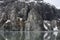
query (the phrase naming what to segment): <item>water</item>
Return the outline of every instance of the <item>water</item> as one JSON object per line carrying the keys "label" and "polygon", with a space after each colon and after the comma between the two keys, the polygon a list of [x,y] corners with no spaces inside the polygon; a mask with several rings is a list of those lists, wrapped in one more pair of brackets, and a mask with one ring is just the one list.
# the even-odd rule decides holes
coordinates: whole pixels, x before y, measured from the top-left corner
{"label": "water", "polygon": [[0,40],[60,40],[60,32],[56,31],[13,31],[7,32],[9,31],[0,31]]}

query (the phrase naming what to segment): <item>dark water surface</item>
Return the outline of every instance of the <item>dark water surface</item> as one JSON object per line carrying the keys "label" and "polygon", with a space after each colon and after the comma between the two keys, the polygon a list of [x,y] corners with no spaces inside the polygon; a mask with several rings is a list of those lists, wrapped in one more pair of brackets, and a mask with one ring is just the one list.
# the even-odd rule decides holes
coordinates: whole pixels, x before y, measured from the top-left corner
{"label": "dark water surface", "polygon": [[52,31],[14,31],[6,32],[8,31],[3,32],[5,31],[0,31],[0,40],[60,40],[60,32],[56,31],[52,32],[54,31],[50,32]]}

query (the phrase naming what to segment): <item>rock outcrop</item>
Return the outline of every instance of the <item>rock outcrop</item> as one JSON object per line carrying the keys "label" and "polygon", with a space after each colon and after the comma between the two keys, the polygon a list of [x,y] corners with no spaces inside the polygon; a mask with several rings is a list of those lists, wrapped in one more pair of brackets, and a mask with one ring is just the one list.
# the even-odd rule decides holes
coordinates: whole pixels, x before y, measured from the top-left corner
{"label": "rock outcrop", "polygon": [[[29,2],[31,3],[22,2],[14,0],[13,1],[9,0],[11,1],[5,1],[2,3],[0,3],[0,28],[1,30],[5,30],[9,31],[7,30],[12,31],[19,31],[17,30],[22,31],[45,31],[46,29],[44,27],[44,20],[52,21],[53,20],[57,19],[56,16],[56,12],[57,14],[56,9],[54,6],[49,6],[51,5],[41,2],[42,3],[38,2],[37,3],[35,2]],[[54,29],[52,27],[52,26],[50,28]],[[48,27],[48,26],[47,25],[47,27]]]}

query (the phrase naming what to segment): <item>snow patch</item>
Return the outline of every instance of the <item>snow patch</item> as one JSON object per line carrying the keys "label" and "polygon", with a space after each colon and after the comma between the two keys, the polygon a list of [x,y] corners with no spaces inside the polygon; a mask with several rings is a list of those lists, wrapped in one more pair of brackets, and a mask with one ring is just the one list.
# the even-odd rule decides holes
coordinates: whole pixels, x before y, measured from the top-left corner
{"label": "snow patch", "polygon": [[59,30],[58,29],[57,25],[55,28],[52,29],[55,31]]}
{"label": "snow patch", "polygon": [[7,20],[6,23],[11,22],[10,20]]}
{"label": "snow patch", "polygon": [[47,27],[44,23],[44,27],[47,31],[49,29]]}
{"label": "snow patch", "polygon": [[50,26],[50,23],[48,23],[48,26]]}
{"label": "snow patch", "polygon": [[9,40],[7,38],[4,40]]}
{"label": "snow patch", "polygon": [[22,21],[22,18],[20,18],[20,21]]}
{"label": "snow patch", "polygon": [[50,36],[48,36],[48,39],[50,39]]}

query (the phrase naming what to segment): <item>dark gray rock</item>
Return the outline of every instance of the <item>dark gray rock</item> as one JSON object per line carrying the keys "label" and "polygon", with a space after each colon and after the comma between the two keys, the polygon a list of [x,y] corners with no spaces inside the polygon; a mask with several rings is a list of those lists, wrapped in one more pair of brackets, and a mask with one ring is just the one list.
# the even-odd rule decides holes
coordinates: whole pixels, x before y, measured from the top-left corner
{"label": "dark gray rock", "polygon": [[[42,23],[42,18],[37,11],[33,8],[34,9],[31,9],[28,15],[27,23],[31,23],[30,24],[29,26],[25,26],[29,28],[26,28],[33,31],[35,30],[38,31],[43,29],[41,29]],[[29,24],[25,24],[27,25]],[[40,16],[40,17],[39,18],[39,16]]]}
{"label": "dark gray rock", "polygon": [[[45,20],[49,20],[50,21],[54,19],[58,19],[56,17],[56,8],[53,6],[49,6],[51,5],[41,2],[43,3],[36,2],[38,3],[32,2],[28,3],[17,1],[15,1],[13,0],[13,2],[11,2],[12,0],[11,0],[8,2],[9,1],[1,3],[0,10],[0,28],[2,29],[6,29],[7,27],[7,30],[24,30],[35,31],[33,30],[40,31],[45,31],[46,29],[45,30],[43,23],[44,25],[43,21]],[[51,28],[53,29],[52,26]],[[10,26],[9,27],[9,25],[10,25]],[[50,28],[50,27],[49,26],[49,28]]]}

